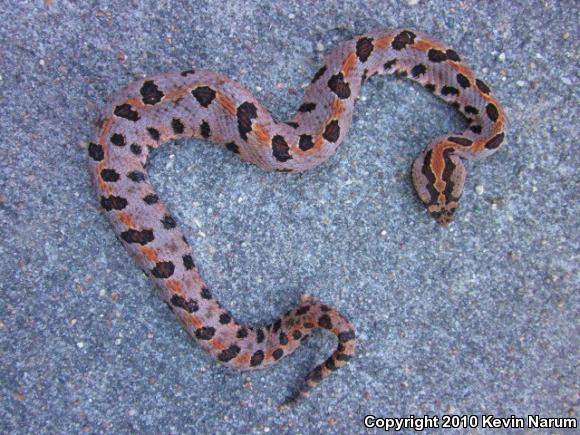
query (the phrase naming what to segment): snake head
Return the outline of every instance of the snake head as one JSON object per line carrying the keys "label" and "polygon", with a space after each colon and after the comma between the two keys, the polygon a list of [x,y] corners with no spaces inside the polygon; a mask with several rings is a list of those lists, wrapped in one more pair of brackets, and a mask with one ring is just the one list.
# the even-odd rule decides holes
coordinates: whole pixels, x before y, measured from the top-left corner
{"label": "snake head", "polygon": [[415,161],[412,168],[412,178],[414,187],[419,197],[426,206],[428,211],[437,222],[444,225],[449,224],[453,219],[453,215],[458,206],[458,201],[462,194],[466,173],[465,169],[459,156],[453,154],[454,149],[447,146],[447,142],[435,142],[424,150]]}

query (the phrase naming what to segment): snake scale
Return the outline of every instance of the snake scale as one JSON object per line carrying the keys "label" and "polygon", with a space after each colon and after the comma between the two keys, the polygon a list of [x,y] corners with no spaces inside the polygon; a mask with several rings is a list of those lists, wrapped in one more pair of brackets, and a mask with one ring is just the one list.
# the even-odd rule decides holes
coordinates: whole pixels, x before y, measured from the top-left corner
{"label": "snake scale", "polygon": [[307,397],[311,389],[337,369],[347,364],[355,352],[355,332],[350,322],[336,309],[304,294],[297,306],[269,325],[256,327],[241,324],[219,303],[200,276],[189,244],[151,184],[145,168],[148,154],[163,143],[181,137],[202,138],[225,146],[230,151],[266,170],[301,172],[315,167],[329,158],[344,139],[351,124],[355,102],[366,79],[377,74],[390,73],[413,80],[458,109],[468,119],[468,128],[461,133],[437,137],[421,152],[412,165],[412,179],[416,192],[432,216],[442,225],[450,222],[462,194],[466,172],[461,160],[487,157],[497,151],[504,138],[505,114],[486,84],[473,73],[456,52],[422,33],[406,29],[388,29],[368,33],[345,42],[325,56],[322,65],[305,91],[304,101],[290,122],[280,122],[242,85],[216,72],[198,69],[159,75],[136,81],[111,97],[98,119],[95,137],[88,147],[90,170],[101,205],[123,245],[160,290],[161,296],[196,342],[217,360],[235,369],[246,370],[269,367],[296,350],[304,339],[319,327],[336,335],[339,344],[333,354],[309,372],[304,382],[287,403]]}

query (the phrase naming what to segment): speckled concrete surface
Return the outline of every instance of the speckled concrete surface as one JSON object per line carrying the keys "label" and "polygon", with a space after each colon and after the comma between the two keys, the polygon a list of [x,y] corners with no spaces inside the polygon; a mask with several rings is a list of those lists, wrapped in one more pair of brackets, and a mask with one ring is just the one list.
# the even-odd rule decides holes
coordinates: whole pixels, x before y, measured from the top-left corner
{"label": "speckled concrete surface", "polygon": [[[361,419],[368,414],[387,416],[466,414],[576,416],[578,404],[578,214],[578,4],[573,1],[434,1],[302,2],[43,1],[3,2],[0,12],[0,97],[2,102],[0,160],[1,280],[0,331],[0,433],[163,433],[364,432]],[[294,305],[302,292],[309,292],[350,316],[360,337],[359,352],[351,365],[321,385],[310,401],[282,415],[274,409],[312,366],[335,346],[331,337],[318,333],[304,348],[272,370],[242,375],[216,365],[190,340],[127,255],[98,211],[86,168],[85,146],[99,102],[135,77],[194,66],[221,71],[241,81],[281,118],[288,118],[301,103],[302,87],[316,71],[321,53],[341,41],[373,28],[406,26],[427,32],[455,47],[492,86],[511,120],[505,147],[491,159],[467,166],[470,172],[457,222],[445,229],[437,226],[414,196],[407,173],[413,158],[433,136],[462,128],[462,117],[419,87],[393,78],[375,78],[366,85],[347,141],[330,161],[305,175],[271,174],[242,162],[218,146],[184,139],[158,150],[151,163],[152,178],[192,242],[203,274],[222,302],[242,321],[267,322]]]}

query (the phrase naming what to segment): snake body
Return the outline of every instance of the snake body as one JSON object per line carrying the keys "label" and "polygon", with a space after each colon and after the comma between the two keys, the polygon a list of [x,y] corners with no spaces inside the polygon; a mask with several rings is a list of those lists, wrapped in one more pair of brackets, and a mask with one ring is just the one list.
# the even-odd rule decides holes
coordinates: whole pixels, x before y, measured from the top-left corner
{"label": "snake body", "polygon": [[486,157],[497,151],[504,137],[505,117],[500,104],[490,93],[489,87],[464,64],[458,54],[425,34],[405,29],[388,29],[364,34],[342,44],[327,55],[305,92],[304,101],[290,122],[279,122],[240,84],[216,72],[198,69],[159,75],[134,82],[113,96],[99,117],[95,137],[88,147],[90,170],[101,205],[123,245],[160,290],[161,296],[193,338],[216,359],[235,369],[246,370],[268,367],[295,351],[316,327],[328,330],[337,336],[338,346],[331,356],[311,370],[292,400],[304,398],[322,379],[349,362],[355,351],[355,334],[352,324],[338,311],[305,294],[297,306],[269,325],[256,327],[240,324],[212,295],[196,268],[191,248],[173,218],[155,192],[145,168],[149,152],[163,143],[181,137],[201,138],[221,144],[244,159],[267,170],[298,172],[313,168],[328,159],[345,138],[351,123],[355,102],[366,79],[377,74],[392,73],[415,81],[457,108],[468,120],[469,126],[464,132],[435,138],[418,156],[412,166],[412,179],[416,192],[434,218],[443,225],[450,222],[462,193],[466,173],[461,160]]}

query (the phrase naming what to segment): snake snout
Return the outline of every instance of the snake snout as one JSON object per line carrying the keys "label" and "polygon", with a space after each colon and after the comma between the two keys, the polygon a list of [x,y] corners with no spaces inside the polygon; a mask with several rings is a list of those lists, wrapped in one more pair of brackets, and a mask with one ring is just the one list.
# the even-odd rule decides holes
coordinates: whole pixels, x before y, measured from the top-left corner
{"label": "snake snout", "polygon": [[429,207],[429,212],[434,219],[440,224],[445,225],[449,224],[453,221],[454,217],[454,213],[457,208],[457,203],[452,202],[439,205],[440,204]]}

